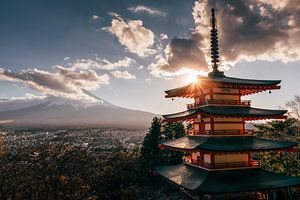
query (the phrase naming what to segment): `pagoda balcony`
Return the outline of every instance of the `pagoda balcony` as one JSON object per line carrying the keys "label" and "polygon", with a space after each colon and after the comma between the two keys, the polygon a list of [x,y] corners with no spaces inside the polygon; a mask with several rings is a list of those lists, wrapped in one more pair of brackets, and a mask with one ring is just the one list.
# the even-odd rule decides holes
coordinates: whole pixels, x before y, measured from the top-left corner
{"label": "pagoda balcony", "polygon": [[254,132],[251,130],[243,130],[233,129],[231,130],[216,130],[212,131],[212,130],[201,131],[191,130],[186,133],[189,135],[241,135],[250,134]]}
{"label": "pagoda balcony", "polygon": [[217,163],[208,163],[201,161],[191,159],[187,157],[185,157],[184,160],[185,163],[190,164],[201,167],[209,169],[218,169],[235,168],[252,167],[254,168],[261,167],[261,162],[257,160],[252,160],[249,162],[235,162]]}
{"label": "pagoda balcony", "polygon": [[204,105],[210,105],[214,104],[221,105],[228,105],[233,106],[231,105],[246,106],[250,106],[251,104],[251,100],[231,100],[215,99],[206,99],[196,103],[187,104],[187,109],[191,109]]}

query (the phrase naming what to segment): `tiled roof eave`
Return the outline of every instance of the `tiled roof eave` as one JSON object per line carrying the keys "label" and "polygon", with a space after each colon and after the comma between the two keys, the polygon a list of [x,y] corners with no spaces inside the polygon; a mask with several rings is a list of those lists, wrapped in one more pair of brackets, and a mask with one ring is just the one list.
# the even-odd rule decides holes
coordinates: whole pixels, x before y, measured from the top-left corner
{"label": "tiled roof eave", "polygon": [[218,137],[210,137],[188,136],[160,143],[160,147],[176,151],[195,151],[199,150],[211,152],[253,152],[272,151],[276,150],[277,151],[283,151],[291,149],[298,144],[294,142],[284,141],[275,141],[264,139],[257,138],[253,136],[238,136],[232,137],[228,136]]}
{"label": "tiled roof eave", "polygon": [[197,192],[204,194],[222,194],[242,192],[247,192],[267,190],[271,190],[280,188],[291,187],[300,185],[300,177],[292,177],[271,172],[259,168],[251,169],[223,170],[221,171],[209,171],[190,166],[183,164],[178,165],[168,166],[161,166],[155,167],[156,172],[157,172],[163,177],[177,185],[186,189],[190,191]]}
{"label": "tiled roof eave", "polygon": [[250,117],[264,119],[272,118],[280,119],[284,119],[287,117],[283,115],[288,111],[286,110],[276,110],[262,109],[249,107],[229,106],[216,106],[204,105],[206,106],[201,106],[196,108],[173,114],[163,115],[163,117],[167,120],[177,119],[180,120],[191,118],[197,115],[198,114],[202,114],[210,116],[239,117],[245,117],[252,118]]}

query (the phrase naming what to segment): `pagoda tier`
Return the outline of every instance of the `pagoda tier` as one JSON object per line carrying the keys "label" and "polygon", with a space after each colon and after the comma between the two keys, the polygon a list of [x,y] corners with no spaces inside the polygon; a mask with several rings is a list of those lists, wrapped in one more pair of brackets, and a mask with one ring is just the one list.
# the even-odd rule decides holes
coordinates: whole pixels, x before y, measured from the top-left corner
{"label": "pagoda tier", "polygon": [[300,185],[300,179],[295,177],[287,176],[274,173],[258,168],[237,169],[231,170],[206,170],[184,164],[178,164],[180,165],[166,166],[161,166],[155,168],[158,173],[165,178],[170,181],[174,183],[178,186],[194,193],[209,194],[221,194],[243,192],[258,191],[273,190],[275,189],[296,186]]}
{"label": "pagoda tier", "polygon": [[294,142],[284,141],[276,141],[258,138],[253,136],[243,136],[231,137],[227,136],[215,137],[188,136],[187,136],[176,139],[167,141],[160,144],[160,148],[167,148],[176,151],[192,151],[194,152],[198,150],[204,151],[217,152],[244,152],[263,151],[280,150],[291,149],[298,144]]}
{"label": "pagoda tier", "polygon": [[284,114],[288,111],[286,110],[278,110],[262,109],[245,106],[230,106],[226,105],[222,106],[207,105],[201,106],[186,110],[186,111],[181,112],[172,114],[164,115],[163,116],[166,121],[174,121],[187,120],[194,119],[197,115],[201,114],[202,118],[208,117],[239,118],[244,118],[245,121],[264,119],[286,119],[286,117],[282,115]]}
{"label": "pagoda tier", "polygon": [[[244,95],[248,95],[269,90],[280,89],[279,85],[281,81],[279,80],[264,80],[244,79],[228,77],[224,75],[219,75],[209,74],[208,77],[201,77],[199,76],[196,82],[189,84],[185,86],[165,91],[166,95],[165,97],[170,98],[177,97],[190,98],[194,98],[201,95],[206,95],[212,93],[220,94],[225,93],[227,94],[226,89],[230,89],[235,92],[235,94],[243,96]],[[219,91],[211,91],[215,88],[222,88],[225,92]]]}

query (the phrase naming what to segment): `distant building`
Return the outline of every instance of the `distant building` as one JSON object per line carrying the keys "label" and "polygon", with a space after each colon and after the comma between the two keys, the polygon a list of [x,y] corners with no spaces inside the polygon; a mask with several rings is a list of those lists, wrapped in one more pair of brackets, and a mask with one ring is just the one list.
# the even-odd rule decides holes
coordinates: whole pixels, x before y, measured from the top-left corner
{"label": "distant building", "polygon": [[285,119],[286,110],[278,110],[262,109],[251,107],[251,100],[241,100],[242,96],[253,94],[269,90],[280,89],[280,80],[265,80],[243,79],[224,76],[224,72],[218,70],[219,60],[218,49],[217,30],[215,24],[214,10],[212,8],[211,50],[212,64],[213,70],[208,75],[208,77],[198,77],[197,81],[188,85],[178,88],[166,91],[166,98],[182,97],[194,99],[194,103],[187,105],[187,110],[179,113],[164,115],[164,119],[169,122],[178,121],[188,121],[192,123],[192,129],[188,130],[185,137],[164,142],[159,145],[162,148],[176,151],[185,152],[184,163],[171,166],[160,166],[155,168],[158,173],[170,182],[178,186],[184,191],[193,195],[206,195],[210,197],[227,194],[251,197],[251,199],[291,199],[287,191],[280,194],[283,196],[278,196],[279,189],[292,187],[300,185],[300,178],[283,175],[264,170],[260,168],[260,161],[252,159],[252,152],[275,151],[295,151],[296,143],[285,141],[275,141],[257,138],[245,129],[245,123],[253,120],[276,119]]}

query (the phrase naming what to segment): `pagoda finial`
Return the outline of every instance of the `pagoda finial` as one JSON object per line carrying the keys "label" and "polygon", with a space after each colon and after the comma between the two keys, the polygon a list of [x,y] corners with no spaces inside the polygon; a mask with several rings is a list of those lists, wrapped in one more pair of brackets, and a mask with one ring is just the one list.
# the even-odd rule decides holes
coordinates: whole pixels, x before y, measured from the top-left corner
{"label": "pagoda finial", "polygon": [[219,55],[218,48],[218,40],[216,24],[216,20],[214,10],[214,8],[212,8],[211,11],[211,53],[212,65],[213,71],[218,72]]}

